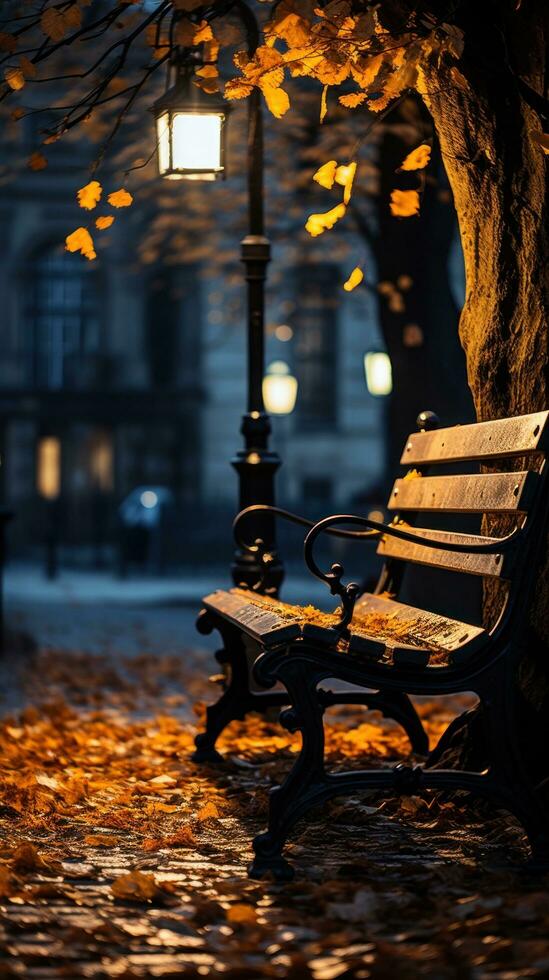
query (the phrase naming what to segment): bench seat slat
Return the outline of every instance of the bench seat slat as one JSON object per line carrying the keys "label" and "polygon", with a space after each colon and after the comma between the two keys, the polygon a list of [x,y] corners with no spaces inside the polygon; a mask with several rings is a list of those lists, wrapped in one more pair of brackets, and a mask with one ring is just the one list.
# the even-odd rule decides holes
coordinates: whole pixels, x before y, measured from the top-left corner
{"label": "bench seat slat", "polygon": [[[355,617],[371,614],[389,615],[397,623],[404,624],[411,623],[410,631],[425,648],[434,647],[449,653],[467,646],[476,648],[483,643],[487,635],[484,628],[417,608],[382,596],[367,593],[359,598],[355,607]],[[388,641],[388,646],[399,646]],[[403,643],[403,648],[408,645]]]}
{"label": "bench seat slat", "polygon": [[[348,644],[348,653],[378,661],[388,649],[392,652],[395,663],[413,663],[417,666],[426,666],[431,653],[444,655],[451,654],[464,648],[477,647],[486,636],[485,629],[394,601],[383,596],[366,594],[357,601],[349,635],[343,641],[342,656]],[[303,609],[269,597],[248,593],[244,590],[234,589],[214,593],[203,600],[205,608],[227,619],[266,648],[300,638],[330,648],[336,648],[340,636],[331,627],[308,621]],[[334,616],[334,626],[338,617]]]}
{"label": "bench seat slat", "polygon": [[[377,549],[378,553],[386,558],[397,559],[459,572],[476,575],[507,579],[512,562],[509,554],[489,554],[461,553],[436,549],[395,538],[388,535],[381,539]],[[498,539],[478,535],[411,527],[408,529],[415,535],[456,544],[467,545],[491,544]]]}
{"label": "bench seat slat", "polygon": [[245,591],[236,589],[229,591],[218,591],[207,596],[202,600],[205,608],[212,612],[219,614],[240,628],[248,635],[266,647],[289,641],[301,635],[301,627],[297,619],[293,622],[268,609],[252,604]]}
{"label": "bench seat slat", "polygon": [[389,511],[402,510],[457,513],[514,513],[527,511],[533,499],[539,477],[533,470],[507,473],[421,477],[395,480],[388,504]]}
{"label": "bench seat slat", "polygon": [[549,411],[544,411],[539,413],[480,423],[415,433],[410,435],[404,448],[401,461],[404,465],[433,464],[448,462],[495,460],[546,451],[549,443]]}

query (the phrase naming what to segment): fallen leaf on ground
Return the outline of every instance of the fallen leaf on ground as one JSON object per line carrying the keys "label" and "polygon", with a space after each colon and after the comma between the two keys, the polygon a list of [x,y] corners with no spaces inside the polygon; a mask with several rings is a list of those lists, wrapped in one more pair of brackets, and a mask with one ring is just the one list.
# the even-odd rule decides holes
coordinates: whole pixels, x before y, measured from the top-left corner
{"label": "fallen leaf on ground", "polygon": [[256,911],[252,906],[242,903],[237,903],[228,910],[226,916],[228,922],[241,925],[255,925],[257,922],[257,915]]}

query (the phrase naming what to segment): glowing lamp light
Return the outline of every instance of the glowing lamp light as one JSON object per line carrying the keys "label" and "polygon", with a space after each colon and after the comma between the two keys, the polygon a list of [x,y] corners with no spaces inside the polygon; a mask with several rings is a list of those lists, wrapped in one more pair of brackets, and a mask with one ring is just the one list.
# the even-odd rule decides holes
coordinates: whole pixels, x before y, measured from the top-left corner
{"label": "glowing lamp light", "polygon": [[367,387],[370,394],[377,397],[389,395],[392,391],[393,386],[392,381],[392,368],[389,356],[384,352],[375,352],[371,351],[364,354],[364,368]]}
{"label": "glowing lamp light", "polygon": [[142,491],[140,498],[140,502],[144,508],[151,509],[157,506],[158,502],[158,496],[155,492],[150,490]]}
{"label": "glowing lamp light", "polygon": [[208,95],[192,83],[188,74],[183,71],[175,84],[154,104],[153,111],[155,117],[159,174],[168,179],[205,180],[212,181],[225,176],[225,125],[230,108],[221,96]]}
{"label": "glowing lamp light", "polygon": [[289,366],[283,361],[274,361],[269,366],[263,381],[263,398],[266,410],[269,414],[282,415],[290,414],[294,409],[296,402],[298,387],[298,381],[290,372]]}

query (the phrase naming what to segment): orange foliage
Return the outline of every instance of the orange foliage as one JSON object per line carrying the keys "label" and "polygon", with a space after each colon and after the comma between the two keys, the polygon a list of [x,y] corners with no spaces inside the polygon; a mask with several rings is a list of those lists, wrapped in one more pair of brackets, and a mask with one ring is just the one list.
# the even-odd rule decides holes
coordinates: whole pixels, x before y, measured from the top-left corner
{"label": "orange foliage", "polygon": [[363,281],[364,277],[364,272],[358,267],[356,266],[343,286],[344,290],[349,292],[353,290]]}
{"label": "orange foliage", "polygon": [[94,260],[96,256],[93,240],[88,230],[84,227],[80,227],[66,237],[66,250],[70,252],[80,252],[82,255],[90,260]]}
{"label": "orange foliage", "polygon": [[133,197],[129,192],[124,189],[121,189],[117,191],[109,194],[107,200],[110,205],[116,208],[124,208],[130,206],[133,201]]}

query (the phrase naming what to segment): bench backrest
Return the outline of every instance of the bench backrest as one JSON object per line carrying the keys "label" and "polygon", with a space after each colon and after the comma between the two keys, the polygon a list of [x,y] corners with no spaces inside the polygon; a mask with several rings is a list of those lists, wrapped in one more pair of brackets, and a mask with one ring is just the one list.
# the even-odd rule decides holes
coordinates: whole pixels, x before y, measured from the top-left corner
{"label": "bench backrest", "polygon": [[[494,540],[489,537],[436,530],[415,526],[424,514],[494,514],[515,516],[517,525],[540,503],[544,459],[549,447],[549,411],[527,415],[449,428],[417,432],[409,436],[400,461],[413,469],[402,479],[397,479],[390,494],[388,509],[414,524],[414,534],[448,542],[473,545]],[[461,553],[436,549],[386,536],[379,541],[378,552],[386,558],[434,566],[464,573],[508,579],[512,577],[515,557],[515,551],[498,554]],[[534,468],[503,472],[476,473],[469,475],[423,475],[430,467],[456,463],[487,464],[491,467],[499,461],[520,458],[522,466],[526,465],[530,456],[538,463]]]}

